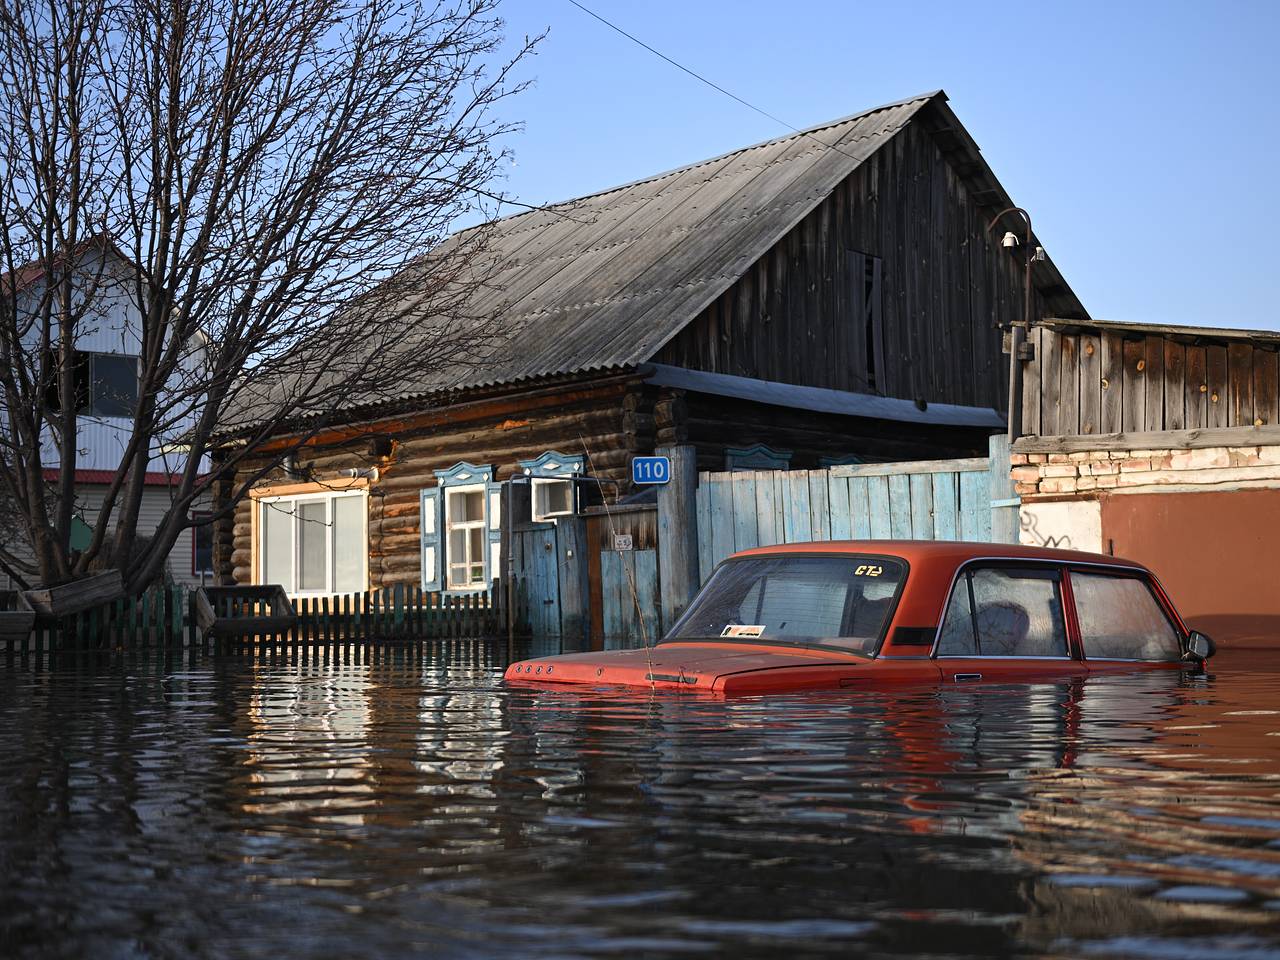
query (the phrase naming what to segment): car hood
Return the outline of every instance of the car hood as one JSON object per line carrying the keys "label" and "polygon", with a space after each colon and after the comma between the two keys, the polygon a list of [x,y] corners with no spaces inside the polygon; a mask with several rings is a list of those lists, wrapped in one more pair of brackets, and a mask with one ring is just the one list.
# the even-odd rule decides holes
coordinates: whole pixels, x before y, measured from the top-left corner
{"label": "car hood", "polygon": [[678,642],[660,644],[652,648],[571,654],[517,661],[505,673],[505,680],[538,684],[579,684],[635,686],[701,691],[725,691],[727,678],[766,671],[845,668],[854,669],[867,661],[849,654],[812,650],[794,652],[760,645]]}

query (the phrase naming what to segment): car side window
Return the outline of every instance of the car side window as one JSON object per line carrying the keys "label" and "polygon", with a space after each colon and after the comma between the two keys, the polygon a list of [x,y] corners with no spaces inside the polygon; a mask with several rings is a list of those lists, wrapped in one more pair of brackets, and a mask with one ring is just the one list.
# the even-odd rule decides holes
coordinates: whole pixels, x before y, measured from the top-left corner
{"label": "car side window", "polygon": [[1060,574],[1056,568],[1012,567],[967,568],[958,578],[947,608],[938,643],[938,656],[1061,657],[1069,656],[1061,597]]}
{"label": "car side window", "polygon": [[1178,660],[1181,656],[1181,641],[1176,629],[1160,605],[1148,584],[1141,578],[1074,571],[1071,575],[1071,583],[1085,656],[1092,659],[1115,659],[1157,661]]}

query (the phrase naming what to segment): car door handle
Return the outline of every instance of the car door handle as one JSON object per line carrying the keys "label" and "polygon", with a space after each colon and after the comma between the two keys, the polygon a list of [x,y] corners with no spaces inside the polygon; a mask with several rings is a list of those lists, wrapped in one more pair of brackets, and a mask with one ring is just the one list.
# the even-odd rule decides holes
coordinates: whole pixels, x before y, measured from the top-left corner
{"label": "car door handle", "polygon": [[982,674],[978,673],[957,673],[953,675],[953,679],[955,682],[976,681],[980,681],[982,678]]}

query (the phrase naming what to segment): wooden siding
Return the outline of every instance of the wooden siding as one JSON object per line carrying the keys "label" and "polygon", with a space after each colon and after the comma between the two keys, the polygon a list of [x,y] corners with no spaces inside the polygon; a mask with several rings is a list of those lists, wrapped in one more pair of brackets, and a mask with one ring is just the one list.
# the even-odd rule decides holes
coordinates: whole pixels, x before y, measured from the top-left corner
{"label": "wooden siding", "polygon": [[1130,330],[1116,324],[1082,327],[1039,326],[1029,332],[1035,356],[1024,363],[1023,434],[1029,436],[1073,436],[1267,426],[1276,423],[1280,401],[1277,344],[1269,339],[1213,338],[1176,331]]}
{"label": "wooden siding", "polygon": [[[1008,377],[997,324],[1022,318],[1022,266],[986,230],[994,209],[975,199],[933,134],[912,123],[858,168],[796,228],[776,244],[727,291],[652,358],[657,362],[754,378],[899,397],[1003,409]],[[882,342],[869,341],[868,317],[860,301],[865,255],[879,259]],[[1035,291],[1032,315],[1078,307],[1070,293]]]}
{"label": "wooden siding", "polygon": [[[632,411],[638,403],[635,383],[616,380],[597,385],[581,385],[539,398],[514,396],[466,410],[438,411],[431,423],[416,426],[411,422],[368,424],[359,437],[312,448],[297,457],[299,473],[324,481],[339,478],[348,470],[379,466],[380,476],[369,488],[369,587],[375,589],[399,583],[413,584],[420,581],[420,489],[437,485],[435,474],[463,460],[494,468],[497,481],[521,473],[519,461],[531,459],[549,450],[586,454],[589,474],[602,480],[605,491],[620,489],[629,475],[630,456],[653,449],[652,434],[636,428]],[[242,499],[215,539],[215,565],[220,583],[252,583],[252,500]],[[371,437],[389,437],[395,441],[391,457],[379,460],[369,455]],[[238,475],[241,480],[249,478],[257,465],[247,462]],[[284,482],[285,477],[277,471],[264,478],[263,484]]]}

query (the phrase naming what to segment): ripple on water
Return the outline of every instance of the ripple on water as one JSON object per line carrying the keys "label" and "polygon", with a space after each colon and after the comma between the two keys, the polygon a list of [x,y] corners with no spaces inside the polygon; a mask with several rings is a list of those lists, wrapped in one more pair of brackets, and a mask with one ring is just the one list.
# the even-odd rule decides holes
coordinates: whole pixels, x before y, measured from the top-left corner
{"label": "ripple on water", "polygon": [[717,700],[613,691],[505,690],[497,651],[483,644],[452,644],[345,661],[198,657],[165,666],[136,660],[89,665],[12,665],[0,673],[0,938],[13,955],[260,957],[532,956],[936,954],[1263,957],[1280,951],[1280,762],[1270,740],[1280,693],[1280,663],[1259,673],[1256,655],[1236,671],[1225,654],[1208,681],[1158,672],[1066,682]]}

